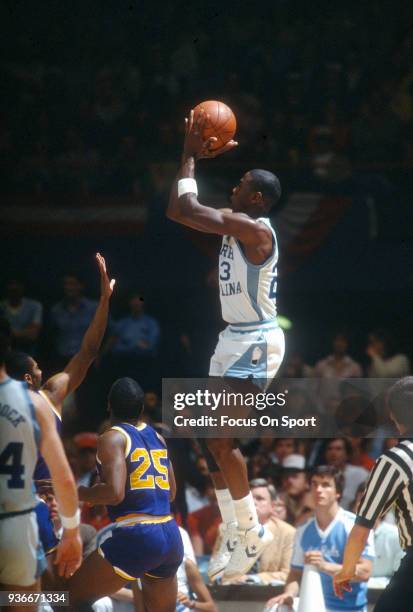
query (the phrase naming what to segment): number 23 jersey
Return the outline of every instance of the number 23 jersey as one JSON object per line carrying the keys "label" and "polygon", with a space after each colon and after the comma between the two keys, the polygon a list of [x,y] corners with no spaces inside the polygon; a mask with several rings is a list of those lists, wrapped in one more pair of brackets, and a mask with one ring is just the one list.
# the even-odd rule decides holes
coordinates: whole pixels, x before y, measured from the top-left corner
{"label": "number 23 jersey", "polygon": [[236,238],[229,236],[223,236],[219,257],[219,283],[222,314],[224,321],[233,324],[238,323],[267,321],[276,319],[276,293],[278,250],[275,232],[268,218],[258,218],[255,223],[263,223],[271,229],[273,244],[272,251],[266,261],[259,265],[251,264],[245,256],[242,245]]}
{"label": "number 23 jersey", "polygon": [[[115,506],[107,505],[110,520],[114,522],[138,514],[147,514],[157,516],[164,516],[170,513],[169,459],[167,449],[164,443],[153,428],[145,424],[137,426],[127,423],[122,423],[110,428],[123,434],[126,442],[125,451],[125,458],[127,470],[127,475],[125,487],[125,496],[122,502]],[[98,469],[101,474],[101,468],[98,458]]]}

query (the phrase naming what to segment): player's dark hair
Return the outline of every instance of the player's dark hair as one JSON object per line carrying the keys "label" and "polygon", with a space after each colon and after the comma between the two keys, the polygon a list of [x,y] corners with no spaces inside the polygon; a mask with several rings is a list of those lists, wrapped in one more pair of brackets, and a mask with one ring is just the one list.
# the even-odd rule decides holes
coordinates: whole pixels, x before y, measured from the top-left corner
{"label": "player's dark hair", "polygon": [[371,332],[372,336],[376,337],[379,341],[383,343],[384,347],[385,357],[387,358],[391,357],[395,355],[397,351],[396,346],[396,341],[394,337],[393,333],[386,329],[376,329]]}
{"label": "player's dark hair", "polygon": [[118,419],[126,419],[130,420],[139,418],[143,410],[144,397],[144,393],[140,385],[133,379],[128,377],[127,377],[118,379],[114,382],[110,390],[108,398],[109,405],[112,416]]}
{"label": "player's dark hair", "polygon": [[387,404],[389,409],[394,416],[397,422],[407,427],[410,434],[413,430],[413,412],[412,408],[413,402],[413,376],[407,376],[397,381],[389,390],[387,396]]}
{"label": "player's dark hair", "polygon": [[334,480],[337,493],[341,496],[343,491],[344,485],[344,475],[342,471],[337,468],[333,466],[326,465],[322,465],[315,468],[312,472],[310,477],[310,481],[313,476],[318,476],[323,477],[325,476],[330,477]]}
{"label": "player's dark hair", "polygon": [[276,175],[269,171],[261,169],[254,169],[249,172],[251,178],[250,185],[253,190],[262,193],[266,211],[269,211],[278,204],[282,193],[280,181]]}
{"label": "player's dark hair", "polygon": [[11,331],[9,321],[4,317],[0,317],[0,365],[4,365],[6,357],[10,349],[11,339]]}
{"label": "player's dark hair", "polygon": [[9,352],[6,358],[5,364],[8,375],[14,379],[24,381],[25,379],[25,374],[31,374],[32,366],[32,359],[27,353],[20,351],[14,350]]}

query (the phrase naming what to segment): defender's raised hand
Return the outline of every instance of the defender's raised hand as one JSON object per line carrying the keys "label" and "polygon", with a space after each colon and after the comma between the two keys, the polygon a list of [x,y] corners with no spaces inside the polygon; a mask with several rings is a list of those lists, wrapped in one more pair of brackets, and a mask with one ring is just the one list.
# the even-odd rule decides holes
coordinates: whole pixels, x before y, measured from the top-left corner
{"label": "defender's raised hand", "polygon": [[101,297],[109,299],[111,297],[115,283],[115,279],[109,280],[106,267],[106,263],[104,257],[100,253],[96,253],[96,260],[98,264],[100,274],[101,286]]}

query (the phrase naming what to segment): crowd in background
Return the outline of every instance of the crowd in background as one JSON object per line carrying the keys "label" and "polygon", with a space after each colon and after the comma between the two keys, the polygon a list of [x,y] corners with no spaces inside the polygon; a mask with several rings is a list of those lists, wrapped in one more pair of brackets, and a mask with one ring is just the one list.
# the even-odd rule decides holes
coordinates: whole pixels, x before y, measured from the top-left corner
{"label": "crowd in background", "polygon": [[[367,169],[412,163],[413,106],[412,71],[413,35],[396,11],[382,7],[359,7],[348,16],[348,7],[335,6],[324,12],[278,2],[253,9],[254,19],[250,19],[248,3],[240,7],[237,22],[227,7],[205,8],[196,17],[188,12],[177,36],[168,37],[168,26],[173,27],[174,10],[166,6],[152,23],[150,7],[132,7],[127,15],[120,9],[107,9],[107,16],[98,22],[91,8],[79,9],[82,14],[68,15],[64,24],[53,21],[54,33],[45,29],[54,16],[46,10],[26,21],[27,33],[18,22],[11,52],[5,39],[1,69],[4,94],[1,101],[7,119],[0,128],[1,190],[14,193],[132,194],[143,200],[152,189],[149,168],[155,162],[176,162],[182,137],[183,118],[191,106],[204,99],[224,98],[233,108],[238,121],[241,145],[233,157],[234,163],[252,159],[287,168],[308,166],[317,178],[333,183],[351,175],[353,165]],[[72,25],[79,22],[89,35],[72,37]]]}

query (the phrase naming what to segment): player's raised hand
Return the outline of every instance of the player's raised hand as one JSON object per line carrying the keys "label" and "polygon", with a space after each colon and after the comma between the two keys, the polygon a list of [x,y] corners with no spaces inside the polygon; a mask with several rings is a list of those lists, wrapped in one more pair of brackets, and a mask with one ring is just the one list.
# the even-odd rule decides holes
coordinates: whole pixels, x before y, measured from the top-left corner
{"label": "player's raised hand", "polygon": [[82,561],[82,543],[78,527],[74,529],[64,529],[61,541],[57,547],[56,556],[54,563],[57,567],[59,576],[67,578],[71,577],[80,566]]}
{"label": "player's raised hand", "polygon": [[111,297],[115,283],[115,279],[109,280],[106,268],[106,263],[104,257],[100,253],[96,253],[96,258],[98,265],[100,274],[101,288],[101,296],[108,299]]}

